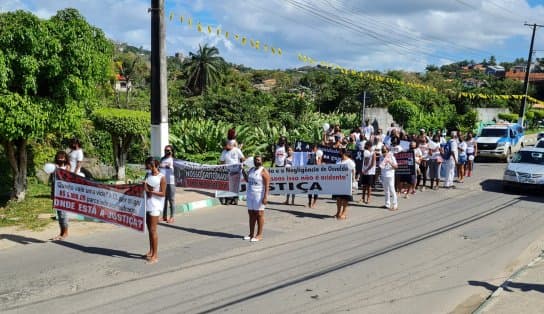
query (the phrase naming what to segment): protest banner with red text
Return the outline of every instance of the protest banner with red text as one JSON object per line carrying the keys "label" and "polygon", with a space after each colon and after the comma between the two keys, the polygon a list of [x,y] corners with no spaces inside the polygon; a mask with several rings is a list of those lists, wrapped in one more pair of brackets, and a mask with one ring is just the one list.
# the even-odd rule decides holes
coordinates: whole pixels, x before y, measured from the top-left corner
{"label": "protest banner with red text", "polygon": [[402,175],[415,175],[416,173],[415,162],[415,156],[413,151],[407,151],[409,152],[405,152],[395,153],[394,155],[398,165],[398,167],[395,171],[395,174]]}
{"label": "protest banner with red text", "polygon": [[234,192],[232,193],[238,193],[241,175],[241,164],[223,165],[206,165],[180,160],[174,160],[174,170],[176,181],[176,186],[199,189],[203,189]]}
{"label": "protest banner with red text", "polygon": [[144,189],[143,184],[117,185],[102,184],[85,178],[61,169],[55,170],[54,196],[53,205],[54,209],[73,213],[100,220],[118,225],[142,232],[145,232],[145,216],[146,218],[145,206]]}

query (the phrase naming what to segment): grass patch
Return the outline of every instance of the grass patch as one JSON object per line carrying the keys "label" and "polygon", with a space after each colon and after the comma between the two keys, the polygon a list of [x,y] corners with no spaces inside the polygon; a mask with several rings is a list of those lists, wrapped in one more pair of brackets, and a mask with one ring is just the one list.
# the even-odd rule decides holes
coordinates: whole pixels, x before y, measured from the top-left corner
{"label": "grass patch", "polygon": [[53,221],[52,219],[39,219],[38,214],[53,214],[51,198],[50,200],[51,187],[48,185],[39,183],[29,177],[28,189],[25,200],[21,202],[8,201],[3,207],[0,207],[0,227],[9,226],[20,226],[27,229],[36,230],[40,230]]}

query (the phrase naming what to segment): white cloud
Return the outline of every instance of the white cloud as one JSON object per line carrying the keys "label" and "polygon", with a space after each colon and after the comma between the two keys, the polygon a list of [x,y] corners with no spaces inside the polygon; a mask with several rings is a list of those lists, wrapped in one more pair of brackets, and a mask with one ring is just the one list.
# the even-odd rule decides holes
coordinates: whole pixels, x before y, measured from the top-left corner
{"label": "white cloud", "polygon": [[[365,69],[392,69],[423,70],[426,64],[442,64],[448,60],[474,59],[478,61],[495,54],[500,61],[510,61],[517,57],[526,57],[531,30],[523,25],[523,21],[538,22],[544,14],[544,5],[530,7],[526,0],[450,0],[446,1],[426,0],[403,1],[399,0],[316,0],[311,2],[300,0],[191,1],[187,0],[167,1],[167,17],[170,9],[176,13],[176,20],[167,23],[167,53],[195,51],[199,44],[207,43],[218,46],[223,57],[230,62],[261,68],[283,68],[303,65],[295,58],[299,52],[317,59],[340,64],[347,67]],[[147,9],[150,4],[148,0],[107,0],[99,1],[67,0],[46,1],[32,0],[4,0],[0,6],[3,10],[29,9],[43,17],[65,7],[76,7],[92,24],[101,28],[115,40],[146,48],[150,46],[150,21]],[[192,17],[205,23],[211,23],[231,32],[231,39],[196,32],[195,28],[179,25],[178,14]],[[232,39],[234,32],[284,50],[284,56],[276,56],[249,48],[249,44],[243,47]],[[544,41],[544,29],[537,34],[537,43]]]}

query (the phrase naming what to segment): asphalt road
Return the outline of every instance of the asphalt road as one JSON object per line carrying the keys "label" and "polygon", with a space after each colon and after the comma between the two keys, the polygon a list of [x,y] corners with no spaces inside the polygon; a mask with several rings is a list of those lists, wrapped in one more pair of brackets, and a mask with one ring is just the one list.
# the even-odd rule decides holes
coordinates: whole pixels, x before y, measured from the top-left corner
{"label": "asphalt road", "polygon": [[[544,238],[544,222],[543,197],[535,195],[502,194],[499,180],[505,164],[477,164],[476,176],[454,190],[426,191],[400,202],[400,211],[392,212],[379,208],[383,203],[382,193],[378,192],[371,202],[375,207],[352,204],[346,222],[333,219],[335,204],[330,199],[320,199],[318,209],[280,205],[281,198],[275,197],[267,210],[264,241],[250,244],[240,238],[247,233],[247,214],[243,206],[216,207],[178,216],[176,224],[159,227],[159,263],[147,266],[140,255],[147,251],[147,235],[121,229],[72,238],[65,242],[49,242],[11,248],[0,252],[0,313],[200,313],[219,312],[254,313],[337,313],[341,312],[372,313],[468,313],[489,295],[489,287],[501,283],[518,267],[540,253],[539,248]],[[305,204],[305,197],[297,197],[298,204]]]}

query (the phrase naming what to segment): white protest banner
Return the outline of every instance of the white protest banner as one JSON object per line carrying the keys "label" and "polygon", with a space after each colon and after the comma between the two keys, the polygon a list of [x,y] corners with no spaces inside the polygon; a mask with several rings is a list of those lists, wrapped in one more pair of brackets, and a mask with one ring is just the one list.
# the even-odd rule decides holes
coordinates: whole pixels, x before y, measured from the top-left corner
{"label": "white protest banner", "polygon": [[[293,194],[321,194],[352,195],[352,173],[345,164],[324,164],[322,165],[311,165],[295,167],[286,167],[268,168],[270,175],[270,194],[278,195]],[[240,190],[241,194],[246,192],[246,187],[243,183]]]}
{"label": "white protest banner", "polygon": [[176,184],[178,186],[199,189],[204,189],[226,191],[238,193],[239,189],[242,164],[222,165],[204,165],[196,163],[179,160],[175,160],[174,165]]}
{"label": "white protest banner", "polygon": [[144,188],[143,184],[117,185],[101,184],[61,169],[55,170],[54,196],[53,205],[54,209],[82,215],[118,225],[142,232],[145,232],[145,219],[146,215],[145,208]]}

